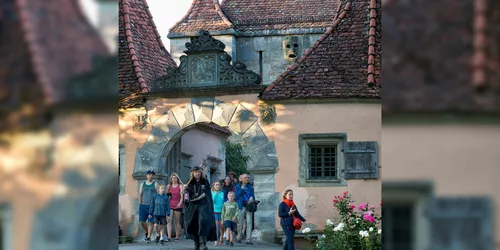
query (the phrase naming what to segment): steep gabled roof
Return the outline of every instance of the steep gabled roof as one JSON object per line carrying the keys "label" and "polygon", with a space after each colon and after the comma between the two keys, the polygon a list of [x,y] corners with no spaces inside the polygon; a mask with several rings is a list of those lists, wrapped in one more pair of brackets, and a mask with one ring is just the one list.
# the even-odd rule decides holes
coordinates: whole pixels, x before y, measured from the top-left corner
{"label": "steep gabled roof", "polygon": [[305,52],[301,58],[268,87],[262,92],[260,98],[264,100],[296,99],[313,98],[380,98],[381,93],[380,74],[380,57],[381,53],[380,36],[380,0],[351,0],[343,1],[339,7],[338,15],[329,29],[312,47]]}
{"label": "steep gabled roof", "polygon": [[215,31],[227,31],[231,32],[234,31],[233,26],[231,22],[222,11],[220,6],[218,0],[193,0],[192,4],[188,11],[186,15],[169,30],[169,37],[176,33],[192,35],[200,30]]}
{"label": "steep gabled roof", "polygon": [[326,28],[331,26],[334,16],[332,10],[336,10],[339,4],[339,0],[244,0],[225,0],[221,7],[224,12],[239,30],[244,31],[269,30],[282,30],[298,28]]}
{"label": "steep gabled roof", "polygon": [[92,58],[96,55],[104,55],[108,53],[96,30],[92,27],[83,13],[77,0],[7,0],[0,3],[0,58],[0,115],[2,119],[0,130],[25,127],[36,126],[43,126],[44,121],[38,120],[37,116],[51,105],[63,102],[67,99],[66,87],[68,79],[73,76],[92,70]]}
{"label": "steep gabled roof", "polygon": [[123,108],[136,105],[142,103],[142,92],[148,92],[147,85],[158,77],[166,75],[166,68],[171,67],[176,67],[175,62],[166,49],[157,30],[148,6],[146,0],[120,0],[119,27],[119,67],[118,71],[119,81],[119,95],[120,107]]}

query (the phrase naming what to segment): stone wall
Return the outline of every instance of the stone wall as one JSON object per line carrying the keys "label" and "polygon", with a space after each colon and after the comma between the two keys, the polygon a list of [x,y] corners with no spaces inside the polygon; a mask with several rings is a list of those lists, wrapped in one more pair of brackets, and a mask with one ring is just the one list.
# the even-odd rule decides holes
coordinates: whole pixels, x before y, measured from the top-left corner
{"label": "stone wall", "polygon": [[[313,34],[309,35],[272,36],[252,37],[241,37],[237,38],[237,59],[246,64],[248,69],[260,74],[259,57],[259,51],[262,51],[262,76],[263,84],[270,84],[281,74],[286,71],[287,67],[293,65],[294,61],[292,58],[288,58],[288,55],[295,53],[295,59],[297,59],[320,38],[322,34]],[[291,48],[285,48],[288,43]],[[297,47],[293,46],[297,43]]]}
{"label": "stone wall", "polygon": [[[229,36],[212,36],[223,42],[226,46],[225,50],[232,58],[232,62],[239,61],[243,62],[247,67],[250,70],[260,74],[261,69],[260,64],[262,65],[262,76],[263,84],[270,84],[291,65],[322,36],[322,32],[317,34],[297,35],[267,36],[239,37]],[[183,55],[186,49],[185,44],[190,41],[189,38],[172,38],[170,41],[170,52],[172,57],[179,66],[179,57]],[[260,63],[260,51],[262,51],[262,62]]]}

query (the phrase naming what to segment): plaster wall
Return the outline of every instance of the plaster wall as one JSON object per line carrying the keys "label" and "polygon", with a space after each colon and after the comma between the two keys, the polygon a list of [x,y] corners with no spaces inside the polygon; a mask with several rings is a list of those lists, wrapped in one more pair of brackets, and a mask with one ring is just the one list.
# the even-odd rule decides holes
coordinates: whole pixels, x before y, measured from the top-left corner
{"label": "plaster wall", "polygon": [[[349,191],[352,195],[357,204],[368,202],[377,207],[377,212],[380,213],[381,187],[381,180],[347,180],[347,186],[341,187],[298,187],[298,167],[299,163],[298,140],[299,134],[310,133],[347,133],[347,141],[377,141],[379,146],[379,153],[381,146],[381,105],[377,103],[324,103],[322,104],[298,104],[276,105],[277,113],[276,124],[267,128],[266,132],[276,144],[276,148],[279,159],[279,164],[276,175],[276,191],[281,193],[286,189],[290,188],[294,190],[294,200],[299,210],[308,221],[309,226],[318,229],[323,229],[326,219],[338,216],[333,209],[332,202],[335,195],[340,195],[345,191]],[[379,166],[382,165],[379,157]]]}
{"label": "plaster wall", "polygon": [[383,181],[431,181],[434,185],[434,192],[436,196],[488,196],[493,199],[494,209],[494,226],[496,249],[500,249],[500,198],[498,177],[500,176],[500,148],[497,143],[500,139],[500,127],[491,125],[426,125],[416,126],[392,125],[384,125],[383,134],[383,146],[384,170]]}
{"label": "plaster wall", "polygon": [[[337,216],[332,207],[333,196],[342,194],[346,190],[350,192],[358,205],[366,201],[378,207],[381,199],[381,180],[349,180],[347,186],[327,187],[298,187],[298,135],[306,133],[347,133],[347,141],[378,141],[380,151],[381,127],[381,119],[380,104],[373,103],[337,102],[335,103],[315,103],[279,104],[275,105],[277,114],[276,122],[268,125],[260,123],[261,127],[269,140],[274,142],[279,163],[276,173],[260,174],[254,174],[256,192],[272,187],[273,192],[260,192],[260,198],[266,199],[271,207],[277,207],[281,199],[281,193],[287,188],[291,188],[296,192],[295,199],[299,209],[308,220],[308,226],[313,228],[322,229],[327,219]],[[127,148],[127,173],[133,172],[134,156],[137,148],[142,146],[151,128],[149,124],[145,130],[133,132],[122,130]],[[184,106],[191,100],[186,98],[168,99],[157,98],[148,102],[149,108],[149,119],[153,121],[170,109]],[[221,96],[214,98],[225,103],[241,104],[256,115],[260,117],[259,104],[256,94],[247,94],[245,95]],[[137,195],[136,185],[127,185],[126,189],[130,199],[136,199]],[[278,217],[273,213],[268,215],[261,212],[262,217],[270,216],[274,217],[275,225],[279,225]],[[127,177],[127,181],[136,182],[132,178]],[[123,124],[130,118],[124,118]],[[216,149],[215,142],[211,148]],[[199,132],[193,132],[194,137]],[[264,217],[261,221],[267,221]]]}
{"label": "plaster wall", "polygon": [[[210,133],[197,129],[191,129],[184,134],[181,138],[181,151],[192,155],[192,165],[199,165],[202,163],[202,159],[206,159],[208,155],[215,157],[224,159],[224,156],[219,155],[219,138],[217,135]],[[190,179],[183,179],[182,181],[185,183]],[[207,170],[205,174],[209,174]]]}

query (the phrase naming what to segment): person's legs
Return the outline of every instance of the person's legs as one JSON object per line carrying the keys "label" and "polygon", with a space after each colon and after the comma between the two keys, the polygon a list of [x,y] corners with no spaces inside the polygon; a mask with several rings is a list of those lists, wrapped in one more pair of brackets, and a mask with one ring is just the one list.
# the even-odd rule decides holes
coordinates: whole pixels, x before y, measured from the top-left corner
{"label": "person's legs", "polygon": [[149,206],[144,205],[140,204],[139,207],[139,220],[140,224],[146,235],[145,234],[145,238],[148,238],[148,231],[147,222],[149,210]]}
{"label": "person's legs", "polygon": [[285,228],[283,228],[283,231],[286,237],[285,244],[283,248],[283,250],[295,250],[294,241],[294,230],[289,230]]}
{"label": "person's legs", "polygon": [[147,226],[147,231],[148,239],[151,239],[153,227],[153,223],[148,219]]}
{"label": "person's legs", "polygon": [[294,240],[294,236],[295,230],[286,230],[286,241],[287,249],[290,250],[295,250]]}
{"label": "person's legs", "polygon": [[200,232],[203,225],[207,223],[208,219],[206,216],[214,216],[206,213],[201,212],[209,210],[208,205],[201,205],[197,207],[196,215],[197,214],[197,226],[198,231],[197,232],[199,236],[200,248],[202,250],[206,250],[208,249],[206,245],[207,241],[207,240],[206,236],[204,236],[200,235]]}
{"label": "person's legs", "polygon": [[161,221],[160,221],[161,223],[159,224],[160,232],[160,244],[163,245],[164,245],[164,240],[163,236],[165,232],[164,231],[165,228],[167,223],[167,219],[166,217],[162,217]]}
{"label": "person's legs", "polygon": [[216,219],[218,219],[217,213],[215,216],[216,217],[215,224],[217,239],[214,243],[214,246],[217,246],[219,237],[220,221]]}
{"label": "person's legs", "polygon": [[253,222],[252,224],[252,212],[246,211],[246,242],[249,244],[251,244],[252,240],[251,241],[252,226]]}
{"label": "person's legs", "polygon": [[181,211],[173,211],[175,222],[175,226],[176,240],[179,240],[181,235],[182,235],[181,221]]}
{"label": "person's legs", "polygon": [[228,228],[226,228],[226,245],[228,245],[230,240],[231,240],[230,231],[230,229]]}
{"label": "person's legs", "polygon": [[166,233],[168,238],[171,239],[172,237],[172,217],[174,217],[173,210],[171,210],[170,217],[170,219],[167,224],[166,229],[167,227],[167,231]]}
{"label": "person's legs", "polygon": [[220,233],[220,237],[218,239],[222,245],[223,242],[224,234],[224,224],[222,220],[220,220],[220,231],[219,229]]}
{"label": "person's legs", "polygon": [[237,218],[238,218],[237,229],[238,234],[237,235],[237,241],[239,242],[241,239],[244,223],[244,222],[246,211],[247,210],[243,207],[239,212]]}
{"label": "person's legs", "polygon": [[234,234],[236,230],[236,223],[234,222],[230,222],[229,231],[230,229],[229,235],[230,233],[230,244],[228,244],[232,247],[233,246]]}

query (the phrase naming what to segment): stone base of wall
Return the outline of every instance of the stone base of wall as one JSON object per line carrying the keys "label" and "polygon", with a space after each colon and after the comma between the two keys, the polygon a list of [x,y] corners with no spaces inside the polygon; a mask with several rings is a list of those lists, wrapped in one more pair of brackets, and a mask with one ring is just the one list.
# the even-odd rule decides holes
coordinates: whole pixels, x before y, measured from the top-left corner
{"label": "stone base of wall", "polygon": [[278,236],[278,233],[276,229],[256,229],[252,231],[252,240],[257,241],[271,243],[276,244],[280,244],[280,240]]}

